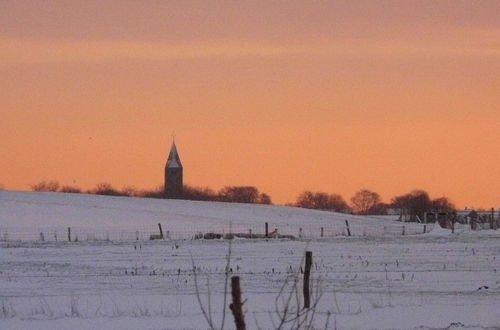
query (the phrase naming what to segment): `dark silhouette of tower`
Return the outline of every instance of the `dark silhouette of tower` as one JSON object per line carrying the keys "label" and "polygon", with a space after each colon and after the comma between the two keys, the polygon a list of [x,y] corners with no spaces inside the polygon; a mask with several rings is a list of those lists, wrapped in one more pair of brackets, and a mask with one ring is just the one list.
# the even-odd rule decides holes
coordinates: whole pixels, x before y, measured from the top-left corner
{"label": "dark silhouette of tower", "polygon": [[175,143],[175,141],[173,141],[167,161],[165,167],[165,196],[168,198],[181,198],[183,193],[183,167],[179,157]]}

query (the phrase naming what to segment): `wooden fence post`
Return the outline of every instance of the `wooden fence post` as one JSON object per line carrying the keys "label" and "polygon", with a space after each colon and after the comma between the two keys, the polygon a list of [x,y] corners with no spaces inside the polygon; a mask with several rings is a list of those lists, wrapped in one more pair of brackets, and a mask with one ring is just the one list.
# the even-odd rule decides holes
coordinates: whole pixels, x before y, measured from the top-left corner
{"label": "wooden fence post", "polygon": [[71,229],[72,228],[68,227],[68,241],[71,242]]}
{"label": "wooden fence post", "polygon": [[304,308],[310,308],[310,272],[312,264],[312,252],[310,251],[306,251],[305,256],[305,264],[304,275],[303,286],[304,304]]}
{"label": "wooden fence post", "polygon": [[490,229],[496,229],[494,223],[495,225],[494,212],[494,208],[492,208],[491,211],[491,216]]}
{"label": "wooden fence post", "polygon": [[405,236],[405,227],[403,224],[402,229],[402,236]]}
{"label": "wooden fence post", "polygon": [[426,225],[424,225],[423,228],[423,232],[425,235],[426,231]]}
{"label": "wooden fence post", "polygon": [[158,225],[160,233],[160,239],[163,239],[164,237],[162,228],[161,223],[158,223]]}
{"label": "wooden fence post", "polygon": [[268,224],[266,221],[265,226],[265,238],[268,238]]}
{"label": "wooden fence post", "polygon": [[351,232],[349,226],[348,220],[345,220],[346,225],[347,229],[347,232],[348,236],[351,236]]}
{"label": "wooden fence post", "polygon": [[245,330],[246,328],[243,311],[242,310],[241,290],[240,287],[240,276],[232,276],[231,279],[231,288],[232,302],[229,307],[233,314],[235,322],[236,328],[238,330]]}
{"label": "wooden fence post", "polygon": [[324,227],[321,227],[321,235],[319,236],[324,237]]}

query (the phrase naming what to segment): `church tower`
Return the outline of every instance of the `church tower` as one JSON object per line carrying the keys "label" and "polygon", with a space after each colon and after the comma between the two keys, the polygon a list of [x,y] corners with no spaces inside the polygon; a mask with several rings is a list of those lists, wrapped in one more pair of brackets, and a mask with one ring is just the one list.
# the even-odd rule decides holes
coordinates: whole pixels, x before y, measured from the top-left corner
{"label": "church tower", "polygon": [[167,161],[165,167],[165,196],[168,198],[181,198],[183,191],[183,169],[181,161],[176,148],[175,141],[173,141]]}

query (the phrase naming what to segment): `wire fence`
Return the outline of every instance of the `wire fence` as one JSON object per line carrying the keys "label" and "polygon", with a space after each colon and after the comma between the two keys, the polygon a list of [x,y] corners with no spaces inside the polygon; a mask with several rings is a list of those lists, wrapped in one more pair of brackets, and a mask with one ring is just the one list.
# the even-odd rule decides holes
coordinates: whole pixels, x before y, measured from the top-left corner
{"label": "wire fence", "polygon": [[234,238],[257,239],[314,239],[329,238],[341,236],[368,236],[372,237],[418,235],[430,232],[433,228],[434,224],[404,223],[375,223],[371,224],[351,222],[346,220],[344,224],[338,223],[327,225],[317,224],[299,225],[264,223],[260,225],[250,225],[242,223],[199,225],[178,225],[170,226],[166,224],[133,227],[84,227],[80,226],[62,227],[25,228],[15,227],[0,227],[0,241],[6,242],[13,241],[29,241],[50,242],[69,241],[73,242],[84,241],[139,241],[161,239],[173,240],[186,239],[230,239]]}

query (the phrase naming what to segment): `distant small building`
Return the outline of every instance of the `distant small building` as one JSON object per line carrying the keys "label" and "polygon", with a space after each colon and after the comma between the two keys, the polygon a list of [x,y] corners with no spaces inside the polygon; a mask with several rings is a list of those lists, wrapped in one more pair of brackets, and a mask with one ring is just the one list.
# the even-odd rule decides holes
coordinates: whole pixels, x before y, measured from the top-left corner
{"label": "distant small building", "polygon": [[172,144],[167,161],[165,166],[164,187],[165,196],[168,198],[181,198],[183,194],[183,167],[174,141]]}
{"label": "distant small building", "polygon": [[500,219],[500,210],[495,211],[494,209],[488,211],[486,210],[479,210],[477,211],[473,209],[469,209],[465,208],[467,209],[457,211],[457,217],[459,222],[466,223],[470,223],[471,221],[475,221],[481,223],[489,222],[491,220]]}
{"label": "distant small building", "polygon": [[388,208],[386,211],[388,216],[389,215],[398,215],[402,214],[402,210],[401,209],[393,208]]}

